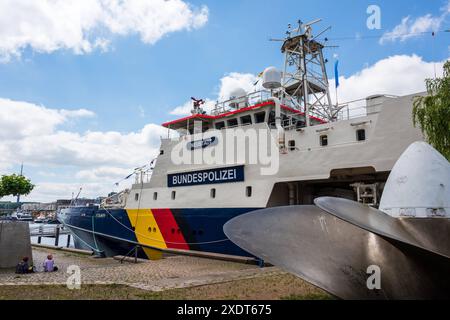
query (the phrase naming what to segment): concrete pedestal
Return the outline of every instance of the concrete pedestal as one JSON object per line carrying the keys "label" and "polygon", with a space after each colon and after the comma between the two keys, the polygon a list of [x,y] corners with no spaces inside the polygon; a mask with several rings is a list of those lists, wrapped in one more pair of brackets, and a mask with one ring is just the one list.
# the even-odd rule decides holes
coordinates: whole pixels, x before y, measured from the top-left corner
{"label": "concrete pedestal", "polygon": [[29,257],[29,263],[32,264],[32,253],[29,226],[28,222],[4,221],[0,221],[0,268],[14,268],[25,256]]}

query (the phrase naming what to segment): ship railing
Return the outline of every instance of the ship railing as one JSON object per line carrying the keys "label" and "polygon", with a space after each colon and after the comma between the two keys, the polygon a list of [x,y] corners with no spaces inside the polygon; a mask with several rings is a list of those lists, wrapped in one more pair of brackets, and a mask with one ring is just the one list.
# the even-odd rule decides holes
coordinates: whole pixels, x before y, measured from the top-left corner
{"label": "ship railing", "polygon": [[262,90],[253,92],[241,97],[237,97],[221,102],[217,102],[214,109],[211,112],[212,115],[217,115],[225,113],[231,111],[240,109],[260,103],[268,101],[271,96],[271,92],[266,90]]}
{"label": "ship railing", "polygon": [[368,103],[366,98],[363,99],[360,99],[347,102],[339,105],[338,107],[339,111],[337,112],[336,119],[337,121],[348,120],[363,117],[381,112],[381,106],[383,105],[383,101],[373,103],[375,102]]}
{"label": "ship railing", "polygon": [[[236,97],[232,99],[225,101],[221,102],[217,102],[215,108],[211,111],[211,115],[218,115],[226,113],[232,111],[237,110],[269,101],[272,96],[271,92],[267,90],[260,90],[246,95],[241,97]],[[281,104],[290,108],[304,113],[304,109],[298,101],[288,94],[283,90],[281,90],[275,95],[280,96]],[[309,115],[322,119],[324,117],[321,113],[314,110],[310,110]]]}

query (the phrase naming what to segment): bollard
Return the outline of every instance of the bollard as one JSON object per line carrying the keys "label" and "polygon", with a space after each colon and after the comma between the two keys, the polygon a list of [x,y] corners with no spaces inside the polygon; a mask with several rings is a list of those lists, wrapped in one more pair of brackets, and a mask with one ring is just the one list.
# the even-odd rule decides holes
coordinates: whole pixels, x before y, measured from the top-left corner
{"label": "bollard", "polygon": [[262,259],[258,259],[258,264],[259,268],[264,268],[265,264],[264,260]]}
{"label": "bollard", "polygon": [[71,234],[67,234],[67,243],[66,247],[69,248],[70,246]]}
{"label": "bollard", "polygon": [[55,236],[55,246],[58,246],[59,242],[59,238],[60,230],[59,224],[57,227],[56,225]]}

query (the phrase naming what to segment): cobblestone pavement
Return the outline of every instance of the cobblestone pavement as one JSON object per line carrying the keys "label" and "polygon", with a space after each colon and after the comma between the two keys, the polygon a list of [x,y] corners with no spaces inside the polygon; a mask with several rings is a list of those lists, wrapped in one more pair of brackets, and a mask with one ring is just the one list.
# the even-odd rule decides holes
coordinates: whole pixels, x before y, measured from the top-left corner
{"label": "cobblestone pavement", "polygon": [[[260,269],[256,266],[232,262],[185,256],[170,256],[161,260],[140,262],[136,264],[127,262],[122,263],[112,258],[105,258],[101,259],[83,255],[40,248],[33,248],[33,259],[38,272],[33,274],[18,275],[11,271],[0,270],[0,285],[47,284],[65,284],[69,275],[66,271],[68,266],[73,265],[79,266],[81,270],[82,284],[123,284],[147,290],[158,291],[174,288],[180,288],[252,278],[270,274],[284,273],[273,267]],[[52,273],[43,273],[41,265],[48,253],[52,253],[56,264],[60,270]]]}

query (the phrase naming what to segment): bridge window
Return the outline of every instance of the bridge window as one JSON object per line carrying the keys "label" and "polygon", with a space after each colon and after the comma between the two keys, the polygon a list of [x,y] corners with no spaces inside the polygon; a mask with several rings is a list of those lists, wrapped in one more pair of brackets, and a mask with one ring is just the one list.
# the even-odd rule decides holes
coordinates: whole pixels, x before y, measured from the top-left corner
{"label": "bridge window", "polygon": [[365,129],[360,129],[356,131],[356,135],[357,141],[364,141],[366,140],[366,136]]}
{"label": "bridge window", "polygon": [[250,115],[246,115],[246,116],[241,117],[241,124],[243,125],[247,125],[252,124],[252,120]]}
{"label": "bridge window", "polygon": [[171,196],[172,200],[175,200],[176,196],[176,191],[172,191]]}
{"label": "bridge window", "polygon": [[216,196],[216,190],[217,189],[213,188],[210,190],[210,194],[211,198],[215,198]]}
{"label": "bridge window", "polygon": [[252,188],[251,186],[247,186],[246,189],[246,195],[247,197],[251,197],[252,195]]}
{"label": "bridge window", "polygon": [[228,127],[234,127],[238,126],[238,122],[237,118],[232,118],[234,119],[230,119],[227,121]]}
{"label": "bridge window", "polygon": [[321,135],[320,138],[320,145],[323,146],[327,146],[328,144],[328,136],[326,135]]}
{"label": "bridge window", "polygon": [[260,112],[255,114],[255,122],[258,123],[262,123],[266,120],[265,119],[266,112],[264,111],[265,112]]}
{"label": "bridge window", "polygon": [[218,121],[215,125],[215,128],[218,130],[220,130],[224,128],[225,126],[225,122],[223,121],[219,122]]}

